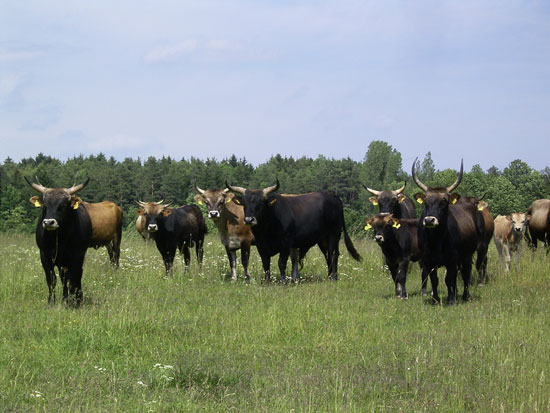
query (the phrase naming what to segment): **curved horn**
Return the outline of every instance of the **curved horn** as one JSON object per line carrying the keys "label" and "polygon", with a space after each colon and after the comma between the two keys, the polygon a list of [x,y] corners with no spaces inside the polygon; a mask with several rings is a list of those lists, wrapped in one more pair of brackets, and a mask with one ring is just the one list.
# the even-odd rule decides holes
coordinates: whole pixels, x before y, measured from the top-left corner
{"label": "curved horn", "polygon": [[166,204],[163,204],[163,207],[166,208],[167,208],[172,205],[172,202],[170,202]]}
{"label": "curved horn", "polygon": [[67,189],[66,190],[70,196],[77,192],[83,189],[88,183],[90,179],[89,176],[84,183],[77,185]]}
{"label": "curved horn", "polygon": [[276,184],[274,185],[263,189],[263,193],[264,197],[275,191],[279,188],[280,184],[278,178],[276,178]]}
{"label": "curved horn", "polygon": [[429,187],[420,181],[420,180],[417,176],[415,170],[415,166],[418,159],[418,156],[413,163],[412,168],[412,175],[413,179],[417,186],[423,190],[424,192],[428,192],[429,191]]}
{"label": "curved horn", "polygon": [[229,188],[225,188],[222,192],[223,194],[227,194],[230,190]]}
{"label": "curved horn", "polygon": [[462,178],[463,172],[463,160],[462,158],[461,163],[460,170],[458,176],[456,180],[452,185],[447,188],[447,192],[452,192],[460,183]]}
{"label": "curved horn", "polygon": [[156,205],[161,205],[163,203],[164,199],[160,200],[162,201],[154,202]]}
{"label": "curved horn", "polygon": [[232,186],[227,183],[227,179],[225,182],[227,188],[232,191],[235,192],[239,193],[244,195],[246,190],[246,189],[242,187]]}
{"label": "curved horn", "polygon": [[25,176],[24,178],[29,185],[37,191],[43,194],[49,189],[40,184],[37,177],[35,177],[38,183],[39,184],[33,183]]}
{"label": "curved horn", "polygon": [[146,205],[146,203],[140,200],[139,200],[137,201],[136,201],[139,206],[144,208]]}
{"label": "curved horn", "polygon": [[378,191],[370,188],[368,187],[364,184],[362,184],[365,189],[373,195],[378,196],[380,195],[382,191]]}
{"label": "curved horn", "polygon": [[406,180],[404,184],[401,188],[397,189],[399,190],[394,191],[394,194],[397,195],[401,194],[404,190],[406,186]]}
{"label": "curved horn", "polygon": [[197,182],[195,182],[194,186],[197,192],[201,194],[202,196],[205,192],[206,191],[202,189],[198,187],[199,186],[195,183]]}

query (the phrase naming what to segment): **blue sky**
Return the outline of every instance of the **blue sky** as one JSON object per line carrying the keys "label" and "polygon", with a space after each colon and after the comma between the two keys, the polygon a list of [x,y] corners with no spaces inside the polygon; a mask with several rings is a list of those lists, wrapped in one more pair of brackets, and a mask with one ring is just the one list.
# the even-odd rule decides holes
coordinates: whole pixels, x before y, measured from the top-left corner
{"label": "blue sky", "polygon": [[193,157],[221,159],[235,154],[259,165],[272,155],[346,157],[362,160],[371,140],[384,140],[402,153],[406,171],[416,156],[422,158],[430,150],[437,169],[457,168],[463,157],[467,171],[473,164],[503,168],[518,157],[538,170],[550,166],[550,1],[467,1],[422,0],[414,1],[242,1],[59,1],[2,2],[0,20],[0,162],[8,156],[16,160],[43,152],[64,160],[75,155],[102,152],[117,159],[169,155],[176,159]]}

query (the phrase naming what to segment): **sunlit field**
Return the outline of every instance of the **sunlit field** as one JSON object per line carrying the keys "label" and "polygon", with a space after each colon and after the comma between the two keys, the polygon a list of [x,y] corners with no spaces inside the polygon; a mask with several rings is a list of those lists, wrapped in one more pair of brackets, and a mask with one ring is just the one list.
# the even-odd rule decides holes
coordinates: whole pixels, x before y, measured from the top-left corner
{"label": "sunlit field", "polygon": [[[471,288],[472,301],[454,306],[432,306],[428,297],[420,297],[420,271],[415,263],[407,282],[409,300],[394,299],[390,274],[383,269],[381,252],[371,241],[354,241],[364,260],[360,264],[351,259],[341,241],[340,281],[328,281],[323,256],[316,250],[310,250],[302,270],[304,280],[296,285],[262,284],[261,262],[254,247],[251,256],[252,284],[245,285],[239,265],[239,282],[231,283],[225,251],[214,233],[205,242],[205,259],[201,269],[193,256],[191,268],[186,272],[178,255],[173,277],[166,277],[155,245],[125,234],[120,270],[111,269],[105,249],[89,250],[84,267],[83,284],[84,302],[79,310],[63,305],[59,282],[56,305],[47,305],[47,287],[33,235],[0,235],[0,300],[2,319],[0,326],[0,405],[2,411],[267,411],[285,412],[354,411],[482,411],[525,412],[550,411],[550,291],[547,287],[549,260],[542,249],[534,253],[525,249],[519,268],[504,274],[491,244],[489,262],[490,284]],[[441,269],[442,298],[447,296]],[[277,274],[276,259],[271,261],[273,273]]]}

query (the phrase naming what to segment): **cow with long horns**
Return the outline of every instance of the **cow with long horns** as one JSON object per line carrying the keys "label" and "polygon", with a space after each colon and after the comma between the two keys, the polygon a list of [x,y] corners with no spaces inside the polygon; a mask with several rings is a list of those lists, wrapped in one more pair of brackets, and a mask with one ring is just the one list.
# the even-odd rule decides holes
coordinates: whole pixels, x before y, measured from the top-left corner
{"label": "cow with long horns", "polygon": [[422,252],[422,260],[425,270],[429,273],[432,286],[432,296],[434,301],[439,304],[437,268],[441,266],[446,266],[446,274],[445,281],[448,291],[448,304],[454,304],[456,300],[457,288],[456,281],[459,268],[464,282],[463,300],[469,300],[469,288],[472,264],[472,257],[478,244],[478,232],[476,228],[476,209],[474,204],[469,202],[457,202],[460,196],[453,192],[461,182],[463,171],[463,165],[462,161],[458,176],[455,182],[447,187],[429,187],[420,181],[415,171],[416,159],[412,167],[413,180],[422,191],[414,195],[415,199],[424,206],[420,219],[418,233],[419,246]]}
{"label": "cow with long horns", "polygon": [[137,201],[140,208],[137,213],[145,219],[145,227],[155,242],[164,262],[167,275],[171,274],[176,251],[177,248],[184,257],[185,267],[188,268],[190,264],[190,249],[194,243],[196,250],[196,256],[200,265],[202,263],[204,238],[207,230],[201,211],[196,205],[188,205],[177,208],[169,208],[170,203],[165,205],[162,200],[158,202],[147,202]]}
{"label": "cow with long horns", "polygon": [[250,225],[256,241],[256,246],[262,261],[266,281],[270,281],[270,261],[272,256],[279,254],[278,264],[280,272],[280,281],[286,281],[286,269],[288,258],[291,253],[292,269],[292,280],[297,281],[299,277],[298,270],[299,261],[313,245],[318,245],[325,257],[327,263],[329,277],[334,280],[338,278],[337,269],[339,250],[339,241],[343,229],[346,248],[355,260],[361,259],[347,233],[343,213],[342,201],[335,195],[323,192],[316,192],[298,195],[287,195],[275,194],[279,187],[278,178],[276,184],[259,190],[254,190],[226,184],[230,190],[240,195],[234,197],[234,202],[244,205],[244,223]]}
{"label": "cow with long horns", "polygon": [[402,187],[394,191],[390,190],[379,191],[368,187],[364,185],[366,190],[373,195],[368,199],[373,205],[378,206],[380,214],[392,214],[393,217],[397,219],[413,219],[417,216],[413,201],[402,192],[405,190],[406,182]]}
{"label": "cow with long horns", "polygon": [[229,260],[231,271],[231,280],[237,281],[236,260],[237,256],[236,252],[241,249],[241,262],[244,270],[245,282],[250,283],[250,275],[248,269],[248,265],[250,253],[250,246],[255,244],[254,236],[249,226],[244,224],[244,210],[242,206],[232,202],[233,195],[228,188],[211,190],[203,190],[195,184],[195,188],[198,193],[195,196],[195,201],[206,206],[208,212],[208,216],[216,225],[221,241],[225,248]]}
{"label": "cow with long horns", "polygon": [[113,265],[118,267],[122,229],[122,209],[115,204],[109,201],[98,203],[91,203],[83,202],[76,194],[88,184],[89,177],[84,183],[67,188],[48,188],[42,185],[36,177],[36,184],[25,178],[28,184],[43,196],[32,196],[29,201],[37,207],[41,207],[41,214],[37,224],[36,233],[36,242],[40,250],[41,261],[44,270],[49,291],[48,302],[52,305],[55,301],[56,274],[54,269],[57,265],[63,285],[63,300],[73,297],[77,306],[81,303],[82,297],[81,281],[83,269],[83,263],[86,252],[89,247],[95,247],[106,246]]}

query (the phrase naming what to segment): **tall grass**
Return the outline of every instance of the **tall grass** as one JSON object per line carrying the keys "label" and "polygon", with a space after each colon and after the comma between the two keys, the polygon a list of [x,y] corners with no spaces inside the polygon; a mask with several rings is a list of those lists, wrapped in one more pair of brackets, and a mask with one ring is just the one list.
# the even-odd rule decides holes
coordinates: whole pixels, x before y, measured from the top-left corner
{"label": "tall grass", "polygon": [[[240,266],[238,283],[230,283],[226,255],[215,234],[208,236],[204,263],[201,269],[193,258],[190,270],[185,272],[182,258],[177,258],[173,277],[165,277],[160,256],[154,245],[135,239],[124,239],[120,270],[111,270],[105,250],[88,250],[83,277],[84,303],[78,310],[59,304],[47,306],[47,289],[37,249],[31,236],[1,235],[0,240],[0,302],[2,318],[0,325],[0,405],[3,411],[293,411],[525,411],[550,411],[550,319],[548,312],[547,270],[549,261],[543,251],[525,252],[519,269],[504,274],[491,247],[489,264],[490,284],[472,289],[473,301],[451,307],[429,305],[429,298],[421,297],[419,268],[413,265],[408,283],[409,301],[395,300],[390,275],[383,269],[380,250],[368,240],[355,242],[365,260],[357,264],[345,251],[340,259],[339,282],[328,281],[323,257],[314,249],[308,254],[302,273],[305,281],[297,285],[261,284],[261,264],[255,249],[251,258],[252,284],[244,284]],[[271,266],[276,273],[276,259]]]}

